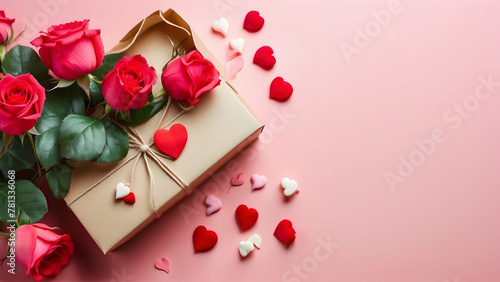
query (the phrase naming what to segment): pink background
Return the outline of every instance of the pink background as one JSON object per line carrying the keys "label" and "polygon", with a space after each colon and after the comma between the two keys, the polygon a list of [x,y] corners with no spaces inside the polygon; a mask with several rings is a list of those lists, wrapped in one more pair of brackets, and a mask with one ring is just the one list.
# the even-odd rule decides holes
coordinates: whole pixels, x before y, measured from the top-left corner
{"label": "pink background", "polygon": [[[474,97],[477,87],[483,96],[489,93],[478,77],[500,81],[500,1],[400,1],[399,6],[388,0],[366,1],[271,1],[257,0],[163,1],[86,1],[5,1],[2,5],[8,16],[16,18],[15,30],[29,26],[18,42],[26,44],[49,25],[88,18],[92,28],[100,28],[106,50],[110,49],[132,26],[155,10],[173,8],[187,21],[218,58],[223,61],[230,38],[242,37],[247,41],[244,52],[245,66],[233,84],[266,127],[260,139],[200,187],[198,192],[185,199],[125,245],[105,257],[65,204],[48,196],[50,213],[41,221],[70,233],[75,245],[75,255],[54,281],[431,281],[500,281],[500,226],[499,222],[500,112],[500,85],[490,85],[491,95],[480,100]],[[202,224],[219,233],[219,242],[211,252],[194,254],[191,237],[195,227]],[[229,177],[243,171],[248,178],[254,173],[266,174],[269,183],[263,190],[252,192],[249,182],[227,193]],[[241,202],[257,209],[260,215],[258,222],[250,231],[240,232],[234,220],[234,210]],[[282,76],[294,86],[294,96],[284,104],[268,99],[269,84],[275,76]],[[297,232],[297,239],[288,249],[272,236],[275,227],[282,218],[291,219]],[[273,70],[265,71],[252,64],[253,53],[261,45],[271,45],[278,61]],[[244,17],[249,10],[259,10],[267,22],[259,33],[251,34],[241,28]],[[244,260],[238,255],[238,243],[254,233],[262,235],[263,245]],[[286,202],[279,186],[280,179],[286,176],[298,180],[301,192]],[[401,177],[391,190],[384,176],[388,171],[398,175],[401,158],[412,161],[414,169]],[[212,193],[223,201],[223,209],[208,218],[204,213],[203,196]],[[222,16],[230,21],[230,34],[225,39],[211,31],[211,22]],[[25,281],[24,268],[17,266],[18,275],[9,275],[5,264],[0,273],[0,280]],[[171,260],[171,274],[154,269],[152,264],[163,256]],[[382,26],[375,22],[373,12],[388,11],[388,4],[392,9]],[[348,44],[357,50],[352,56],[345,56],[340,47]],[[358,28],[370,32],[368,41],[356,37]],[[424,155],[415,142],[425,140],[429,155]],[[435,130],[442,132],[440,143],[429,141]],[[453,111],[454,105],[464,104],[463,117]],[[321,241],[329,242],[335,246],[324,250]],[[192,214],[182,214],[180,207],[191,210]]]}

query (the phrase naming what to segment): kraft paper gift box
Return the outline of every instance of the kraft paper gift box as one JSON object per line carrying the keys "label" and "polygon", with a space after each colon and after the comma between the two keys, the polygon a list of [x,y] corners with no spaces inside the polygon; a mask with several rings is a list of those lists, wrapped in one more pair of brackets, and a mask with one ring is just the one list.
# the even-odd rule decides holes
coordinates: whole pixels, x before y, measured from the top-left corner
{"label": "kraft paper gift box", "polygon": [[[202,95],[199,102],[191,109],[183,113],[172,123],[182,123],[189,133],[186,146],[177,160],[172,160],[160,157],[160,163],[139,148],[131,146],[128,155],[121,161],[111,164],[84,163],[73,170],[70,190],[65,199],[68,205],[81,222],[102,251],[106,254],[124,243],[183,198],[259,136],[263,127],[246,106],[231,85],[225,81],[221,67],[184,20],[173,9],[163,13],[159,11],[153,13],[132,29],[109,53],[123,53],[127,56],[140,53],[157,72],[159,80],[153,89],[153,94],[161,90],[161,70],[171,57],[172,51],[172,42],[177,46],[183,39],[188,38],[182,45],[186,52],[196,49],[213,62],[221,74],[221,84],[209,92]],[[163,110],[148,121],[134,128],[124,127],[128,132],[134,131],[146,142],[150,141],[160,122],[161,127],[177,116],[183,110],[173,101],[162,120]],[[136,203],[131,205],[115,200],[115,190],[118,183],[130,182],[132,175],[131,191],[135,194]],[[153,145],[148,149],[155,151],[157,147]],[[149,185],[154,180],[154,186]]]}

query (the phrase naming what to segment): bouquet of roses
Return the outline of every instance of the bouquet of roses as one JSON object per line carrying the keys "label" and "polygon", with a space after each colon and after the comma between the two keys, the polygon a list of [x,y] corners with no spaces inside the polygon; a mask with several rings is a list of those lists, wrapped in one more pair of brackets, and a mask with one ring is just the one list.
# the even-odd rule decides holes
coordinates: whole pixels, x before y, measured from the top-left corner
{"label": "bouquet of roses", "polygon": [[15,229],[15,243],[9,243],[9,254],[16,252],[16,258],[36,280],[56,275],[73,254],[73,246],[68,234],[57,236],[49,226],[38,222],[47,212],[46,198],[38,187],[47,186],[55,197],[61,199],[65,197],[70,187],[72,168],[80,162],[87,161],[102,163],[111,163],[119,161],[126,157],[129,150],[129,137],[123,126],[135,126],[145,122],[165,107],[170,99],[178,100],[188,106],[194,106],[199,100],[201,95],[220,84],[218,70],[196,50],[181,51],[181,44],[173,49],[172,58],[162,70],[161,79],[162,89],[154,94],[152,90],[158,79],[156,70],[139,54],[128,57],[118,54],[105,55],[99,29],[89,29],[89,20],[79,21],[51,26],[31,43],[38,51],[26,46],[13,46],[6,52],[6,46],[13,40],[12,19],[7,18],[0,10],[0,208],[0,221],[9,225],[0,235],[11,236]]}

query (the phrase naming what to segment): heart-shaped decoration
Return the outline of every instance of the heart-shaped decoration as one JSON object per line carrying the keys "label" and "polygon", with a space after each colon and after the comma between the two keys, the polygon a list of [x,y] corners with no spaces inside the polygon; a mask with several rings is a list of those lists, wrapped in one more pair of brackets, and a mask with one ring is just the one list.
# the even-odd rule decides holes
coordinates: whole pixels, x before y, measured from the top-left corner
{"label": "heart-shaped decoration", "polygon": [[238,51],[240,53],[242,53],[244,46],[244,39],[240,38],[236,38],[238,39],[231,39],[229,44],[232,49]]}
{"label": "heart-shaped decoration", "polygon": [[260,189],[264,187],[266,185],[267,181],[266,177],[262,175],[257,174],[253,174],[251,177],[252,186],[252,190]]}
{"label": "heart-shaped decoration", "polygon": [[250,208],[243,204],[242,204],[237,207],[237,208],[235,213],[236,219],[242,231],[244,231],[250,229],[256,222],[258,218],[258,213],[256,209]]}
{"label": "heart-shaped decoration", "polygon": [[206,226],[200,225],[194,230],[193,237],[193,241],[195,252],[202,252],[207,251],[213,248],[217,242],[218,241],[218,237],[216,233],[215,232],[211,230],[207,230]]}
{"label": "heart-shaped decoration", "polygon": [[222,206],[222,204],[219,198],[216,197],[211,195],[208,195],[205,199],[205,205],[207,205],[206,214],[208,216],[220,210]]}
{"label": "heart-shaped decoration", "polygon": [[266,70],[268,70],[272,69],[276,62],[276,58],[273,55],[274,53],[273,49],[269,46],[261,46],[256,52],[253,59],[253,63],[261,67]]}
{"label": "heart-shaped decoration", "polygon": [[240,254],[242,257],[246,257],[248,254],[254,250],[254,245],[252,242],[248,241],[241,241],[239,244],[239,250]]}
{"label": "heart-shaped decoration", "polygon": [[277,226],[274,232],[274,236],[279,240],[284,243],[288,244],[292,243],[295,239],[296,237],[296,233],[294,229],[290,220],[286,219],[283,219]]}
{"label": "heart-shaped decoration", "polygon": [[128,204],[132,204],[131,205],[135,203],[136,201],[135,196],[133,192],[130,192],[128,195],[123,198],[124,202]]}
{"label": "heart-shaped decoration", "polygon": [[260,249],[262,243],[262,239],[261,239],[260,235],[256,234],[254,234],[249,237],[248,241],[252,242],[255,246],[256,247]]}
{"label": "heart-shaped decoration", "polygon": [[233,186],[240,186],[244,184],[246,180],[244,174],[245,173],[239,173],[231,179],[230,184]]}
{"label": "heart-shaped decoration", "polygon": [[124,198],[125,197],[130,193],[130,189],[129,185],[127,185],[123,183],[119,182],[116,186],[115,198],[118,199]]}
{"label": "heart-shaped decoration", "polygon": [[170,130],[164,129],[159,129],[155,132],[154,136],[154,140],[155,144],[160,151],[166,155],[171,157],[176,160],[182,152],[187,142],[188,135],[186,128],[181,124],[175,124],[170,127]]}
{"label": "heart-shaped decoration", "polygon": [[285,101],[290,98],[290,97],[293,93],[293,88],[291,84],[287,82],[281,77],[276,77],[272,82],[270,88],[270,98],[281,102]]}
{"label": "heart-shaped decoration", "polygon": [[227,35],[229,27],[229,23],[226,18],[221,18],[221,19],[214,21],[212,25],[213,30],[220,33],[225,36]]}
{"label": "heart-shaped decoration", "polygon": [[281,185],[284,190],[284,195],[288,197],[289,196],[293,195],[294,193],[298,192],[298,185],[296,181],[294,180],[292,180],[287,177],[286,177],[281,180]]}
{"label": "heart-shaped decoration", "polygon": [[263,27],[264,23],[264,18],[260,16],[260,15],[258,11],[251,11],[247,13],[247,14],[244,21],[244,26],[243,24],[244,29],[250,32],[256,32],[260,30]]}
{"label": "heart-shaped decoration", "polygon": [[155,266],[157,269],[165,271],[168,274],[170,271],[170,261],[168,260],[169,259],[164,257],[159,260],[155,262]]}

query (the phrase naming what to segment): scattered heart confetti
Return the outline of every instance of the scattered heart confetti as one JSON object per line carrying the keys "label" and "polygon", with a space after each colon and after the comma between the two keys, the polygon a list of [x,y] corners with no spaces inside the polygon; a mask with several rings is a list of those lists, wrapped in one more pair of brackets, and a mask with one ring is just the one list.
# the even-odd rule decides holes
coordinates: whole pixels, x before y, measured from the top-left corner
{"label": "scattered heart confetti", "polygon": [[282,102],[287,100],[288,99],[289,99],[293,92],[293,88],[291,84],[287,82],[281,77],[276,77],[272,82],[270,88],[270,98],[274,100]]}
{"label": "scattered heart confetti", "polygon": [[238,39],[231,39],[229,44],[232,49],[238,51],[240,53],[244,52],[243,51],[244,45],[244,39],[240,38],[236,38]]}
{"label": "scattered heart confetti", "polygon": [[258,218],[258,211],[253,208],[248,208],[246,205],[242,204],[237,207],[237,208],[235,213],[236,219],[242,231],[244,231],[250,229],[256,222]]}
{"label": "scattered heart confetti", "polygon": [[254,234],[249,237],[248,241],[252,242],[255,246],[256,247],[260,249],[262,243],[262,239],[261,239],[260,235],[256,234]]}
{"label": "scattered heart confetti", "polygon": [[247,14],[244,21],[244,26],[243,24],[244,29],[250,32],[256,32],[260,30],[263,27],[264,23],[264,18],[260,16],[260,15],[258,11],[251,11],[247,13]]}
{"label": "scattered heart confetti", "polygon": [[244,184],[246,180],[244,174],[245,173],[239,173],[231,179],[230,184],[233,186],[239,186]]}
{"label": "scattered heart confetti", "polygon": [[239,244],[239,250],[240,254],[242,257],[246,257],[248,254],[254,250],[254,245],[252,242],[248,241],[241,241]]}
{"label": "scattered heart confetti", "polygon": [[276,58],[273,56],[274,52],[272,48],[269,46],[261,46],[256,52],[253,59],[253,63],[257,65],[266,70],[268,70],[272,69],[276,62]]}
{"label": "scattered heart confetti", "polygon": [[168,275],[170,271],[170,262],[168,258],[167,258],[164,257],[157,261],[156,261],[154,265],[157,269],[165,271]]}
{"label": "scattered heart confetti", "polygon": [[182,152],[186,144],[188,136],[186,128],[181,124],[175,124],[171,126],[170,130],[164,129],[159,129],[155,132],[154,137],[154,141],[158,149],[163,153],[173,158],[173,159],[177,159]]}
{"label": "scattered heart confetti", "polygon": [[266,177],[262,175],[257,174],[253,174],[251,177],[252,186],[252,190],[260,189],[264,187],[266,185],[267,181]]}
{"label": "scattered heart confetti", "polygon": [[126,184],[119,182],[116,186],[116,190],[115,197],[116,199],[120,199],[125,197],[130,193],[130,189],[129,185],[125,185],[129,183],[126,183]]}
{"label": "scattered heart confetti", "polygon": [[130,192],[128,195],[123,198],[124,202],[128,204],[132,204],[131,205],[135,203],[136,201],[135,196],[133,192]]}
{"label": "scattered heart confetti", "polygon": [[274,232],[274,236],[283,243],[290,244],[294,241],[296,237],[296,233],[294,229],[290,220],[286,219],[283,219],[277,226]]}
{"label": "scattered heart confetti", "polygon": [[228,50],[226,54],[226,61],[225,68],[226,76],[228,80],[232,80],[236,78],[236,76],[242,69],[244,65],[244,61],[239,51],[235,50]]}
{"label": "scattered heart confetti", "polygon": [[201,252],[208,251],[214,247],[218,240],[218,236],[215,232],[211,230],[207,230],[206,226],[200,225],[194,230],[193,237],[193,241],[195,252]]}
{"label": "scattered heart confetti", "polygon": [[281,180],[281,185],[284,190],[284,195],[288,197],[299,191],[297,182],[294,180],[292,180],[287,177],[286,177]]}
{"label": "scattered heart confetti", "polygon": [[227,35],[229,28],[229,23],[226,18],[221,18],[221,19],[214,21],[212,25],[213,30],[220,33],[225,36]]}
{"label": "scattered heart confetti", "polygon": [[208,195],[205,199],[205,205],[207,205],[206,214],[208,216],[220,210],[222,206],[222,203],[219,198],[216,197],[212,195]]}

